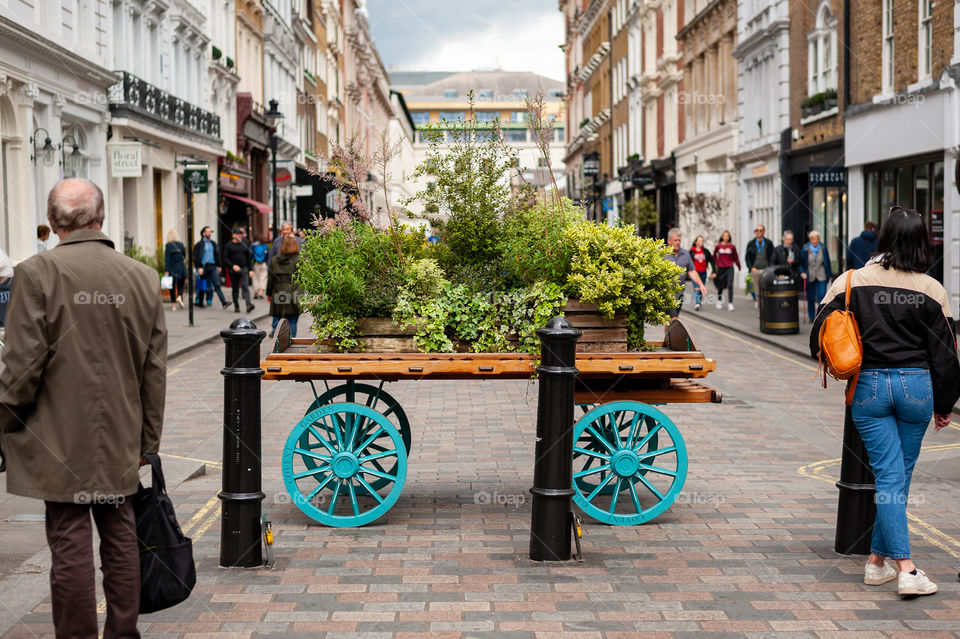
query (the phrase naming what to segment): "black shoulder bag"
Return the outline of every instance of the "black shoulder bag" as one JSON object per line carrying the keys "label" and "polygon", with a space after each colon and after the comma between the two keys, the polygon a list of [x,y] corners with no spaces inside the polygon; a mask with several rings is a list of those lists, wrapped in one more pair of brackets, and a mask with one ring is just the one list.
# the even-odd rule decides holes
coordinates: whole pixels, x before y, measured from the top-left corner
{"label": "black shoulder bag", "polygon": [[169,608],[188,598],[196,582],[196,573],[191,540],[184,536],[177,521],[172,503],[167,494],[159,456],[155,454],[146,454],[146,458],[152,469],[152,487],[146,488],[141,484],[133,500],[140,557],[140,613],[145,614]]}

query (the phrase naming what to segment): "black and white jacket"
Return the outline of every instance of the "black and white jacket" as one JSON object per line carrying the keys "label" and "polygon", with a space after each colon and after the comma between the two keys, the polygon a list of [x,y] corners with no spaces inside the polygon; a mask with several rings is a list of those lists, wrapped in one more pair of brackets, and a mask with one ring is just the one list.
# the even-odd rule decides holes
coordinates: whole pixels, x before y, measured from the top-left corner
{"label": "black and white jacket", "polygon": [[[876,259],[852,273],[850,307],[858,324],[863,345],[863,359],[861,370],[909,368],[929,369],[932,378],[935,414],[949,414],[960,396],[960,362],[957,355],[956,338],[947,295],[942,285],[926,274],[884,268]],[[819,331],[824,320],[833,310],[843,309],[847,274],[838,276],[822,301],[810,335],[810,351],[815,358],[819,352]]]}

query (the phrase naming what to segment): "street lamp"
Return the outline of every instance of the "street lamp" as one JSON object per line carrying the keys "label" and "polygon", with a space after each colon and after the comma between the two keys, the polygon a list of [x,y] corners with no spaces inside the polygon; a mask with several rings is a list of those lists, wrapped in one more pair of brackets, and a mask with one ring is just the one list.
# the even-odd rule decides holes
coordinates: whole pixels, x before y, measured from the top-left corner
{"label": "street lamp", "polygon": [[277,160],[278,146],[277,127],[279,124],[279,120],[283,118],[283,114],[278,110],[278,101],[272,98],[269,102],[269,109],[265,115],[272,125],[270,139],[270,147],[272,154],[272,172],[273,214],[274,242],[279,232],[279,202],[277,182]]}
{"label": "street lamp", "polygon": [[[30,140],[33,152],[31,158],[31,159],[35,165],[38,154],[43,153],[45,157],[49,157],[49,154],[55,151],[55,147],[52,145],[52,141],[46,129],[41,128],[37,128]],[[38,152],[37,143],[40,139],[38,134],[42,131],[43,133],[43,145]]]}

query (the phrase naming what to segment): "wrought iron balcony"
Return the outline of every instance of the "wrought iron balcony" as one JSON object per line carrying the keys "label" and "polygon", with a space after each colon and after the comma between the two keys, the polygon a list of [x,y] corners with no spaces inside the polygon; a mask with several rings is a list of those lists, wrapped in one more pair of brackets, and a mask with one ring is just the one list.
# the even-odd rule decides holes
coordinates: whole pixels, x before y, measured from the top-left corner
{"label": "wrought iron balcony", "polygon": [[114,117],[131,117],[149,122],[166,129],[172,129],[178,133],[220,144],[220,117],[201,108],[174,96],[143,80],[125,71],[119,71],[122,80],[108,89],[109,106]]}

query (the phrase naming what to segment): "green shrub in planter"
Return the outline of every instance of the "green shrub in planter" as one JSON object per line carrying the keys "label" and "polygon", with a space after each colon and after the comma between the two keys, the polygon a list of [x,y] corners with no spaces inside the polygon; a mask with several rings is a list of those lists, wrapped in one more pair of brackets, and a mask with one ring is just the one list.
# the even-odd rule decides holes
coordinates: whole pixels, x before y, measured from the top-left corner
{"label": "green shrub in planter", "polygon": [[573,253],[573,247],[566,237],[569,229],[583,221],[583,213],[567,198],[563,198],[559,207],[555,201],[538,200],[534,206],[508,214],[505,218],[500,243],[503,268],[510,280],[518,284],[532,284],[538,282],[552,283],[567,287]]}

